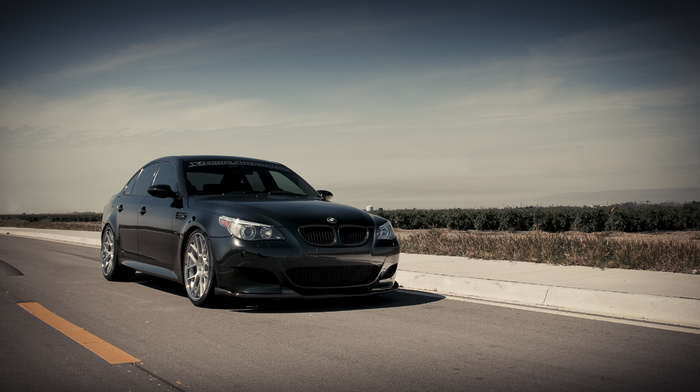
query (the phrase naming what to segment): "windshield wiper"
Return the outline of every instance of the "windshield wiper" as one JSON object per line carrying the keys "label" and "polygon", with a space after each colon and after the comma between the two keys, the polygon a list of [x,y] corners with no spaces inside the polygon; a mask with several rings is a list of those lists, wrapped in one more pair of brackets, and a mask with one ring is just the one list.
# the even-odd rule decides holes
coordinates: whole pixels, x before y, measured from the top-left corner
{"label": "windshield wiper", "polygon": [[299,197],[304,197],[308,195],[302,194],[298,194],[293,192],[281,190],[275,190],[267,192],[267,194],[272,195],[290,196]]}
{"label": "windshield wiper", "polygon": [[304,197],[309,197],[305,194],[300,194],[288,191],[282,190],[265,191],[245,190],[239,190],[237,191],[233,191],[217,194],[220,195],[260,195],[262,194],[278,196]]}

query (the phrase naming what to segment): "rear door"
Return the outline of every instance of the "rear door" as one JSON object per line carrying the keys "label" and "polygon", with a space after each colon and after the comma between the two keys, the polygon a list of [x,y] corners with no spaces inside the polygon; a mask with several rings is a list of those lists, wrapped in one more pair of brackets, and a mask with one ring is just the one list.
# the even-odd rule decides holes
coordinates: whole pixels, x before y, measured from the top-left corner
{"label": "rear door", "polygon": [[135,182],[130,181],[119,201],[117,207],[118,214],[117,221],[120,239],[120,247],[123,257],[129,259],[139,259],[138,225],[138,221],[143,200],[146,194],[146,190],[152,183],[154,176],[160,164],[156,163],[145,167],[137,174]]}

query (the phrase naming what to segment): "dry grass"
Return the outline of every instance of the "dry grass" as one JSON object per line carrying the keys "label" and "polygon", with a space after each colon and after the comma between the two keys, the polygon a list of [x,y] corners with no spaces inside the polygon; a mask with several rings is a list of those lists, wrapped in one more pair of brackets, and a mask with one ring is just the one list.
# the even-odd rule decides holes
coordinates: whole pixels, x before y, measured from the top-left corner
{"label": "dry grass", "polygon": [[397,231],[403,251],[408,253],[442,255],[484,259],[510,260],[565,265],[576,265],[603,268],[618,268],[693,273],[700,269],[700,232],[695,231],[652,234],[607,233],[594,233],[590,234],[575,232],[557,233],[535,232],[510,233],[504,232],[485,232],[475,231],[463,232],[444,229]]}

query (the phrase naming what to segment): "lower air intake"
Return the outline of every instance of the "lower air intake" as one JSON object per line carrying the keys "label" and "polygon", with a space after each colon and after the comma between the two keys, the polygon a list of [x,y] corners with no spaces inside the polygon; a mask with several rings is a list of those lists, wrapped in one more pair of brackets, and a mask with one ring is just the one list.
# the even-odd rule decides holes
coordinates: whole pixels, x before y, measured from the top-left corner
{"label": "lower air intake", "polygon": [[303,267],[293,268],[286,271],[289,278],[294,284],[303,287],[323,288],[342,287],[348,287],[366,285],[375,281],[379,273],[379,267],[372,265],[359,265],[357,266],[338,266],[316,267]]}

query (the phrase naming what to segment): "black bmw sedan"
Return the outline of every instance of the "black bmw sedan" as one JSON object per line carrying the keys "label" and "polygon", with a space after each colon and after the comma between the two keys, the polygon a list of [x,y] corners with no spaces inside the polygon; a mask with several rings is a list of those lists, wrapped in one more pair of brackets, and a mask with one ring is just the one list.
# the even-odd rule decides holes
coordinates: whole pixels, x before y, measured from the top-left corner
{"label": "black bmw sedan", "polygon": [[327,191],[317,191],[290,169],[278,163],[254,159],[223,156],[178,156],[157,159],[143,166],[105,206],[102,225],[101,265],[104,277],[109,280],[126,280],[137,271],[183,283],[189,298],[195,306],[210,306],[217,294],[251,298],[310,298],[375,294],[395,291],[398,287],[395,277],[399,258],[399,245],[390,221],[354,208],[330,202],[333,195]]}

